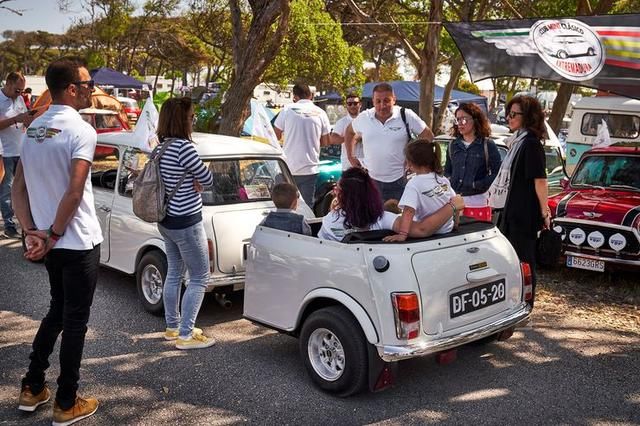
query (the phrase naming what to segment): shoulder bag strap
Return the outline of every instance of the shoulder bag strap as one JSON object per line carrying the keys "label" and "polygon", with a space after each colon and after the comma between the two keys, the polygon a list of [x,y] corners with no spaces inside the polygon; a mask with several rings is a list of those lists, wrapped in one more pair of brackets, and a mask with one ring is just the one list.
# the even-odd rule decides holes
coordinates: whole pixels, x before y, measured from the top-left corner
{"label": "shoulder bag strap", "polygon": [[[189,171],[185,171],[179,180],[174,188],[167,196],[167,203],[172,199],[180,188],[186,177]],[[173,142],[177,140],[176,138],[168,138],[163,142],[162,146],[156,156],[162,156],[166,150]]]}
{"label": "shoulder bag strap", "polygon": [[489,165],[489,160],[488,147],[487,138],[484,138],[483,141],[484,152],[485,164],[487,172],[488,177],[489,176],[492,174]]}
{"label": "shoulder bag strap", "polygon": [[405,125],[406,132],[408,137],[408,140],[411,141],[412,137],[409,127],[406,117],[406,112],[405,107],[401,107],[400,111],[401,117],[402,120]]}

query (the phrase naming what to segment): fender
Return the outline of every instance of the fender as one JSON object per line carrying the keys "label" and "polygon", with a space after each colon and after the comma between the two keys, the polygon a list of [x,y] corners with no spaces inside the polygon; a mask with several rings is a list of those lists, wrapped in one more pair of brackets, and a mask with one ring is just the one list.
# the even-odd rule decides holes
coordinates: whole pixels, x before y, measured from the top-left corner
{"label": "fender", "polygon": [[136,255],[135,260],[130,273],[135,273],[136,268],[138,264],[142,257],[143,253],[147,252],[149,248],[156,248],[163,252],[166,257],[166,250],[164,242],[161,238],[152,237],[142,243]]}
{"label": "fender", "polygon": [[369,343],[373,344],[377,344],[379,340],[375,327],[368,314],[360,304],[350,296],[339,290],[331,288],[320,288],[314,290],[306,295],[302,302],[296,322],[296,327],[300,324],[302,312],[306,309],[307,305],[315,299],[324,298],[335,300],[348,309],[354,316],[359,323]]}

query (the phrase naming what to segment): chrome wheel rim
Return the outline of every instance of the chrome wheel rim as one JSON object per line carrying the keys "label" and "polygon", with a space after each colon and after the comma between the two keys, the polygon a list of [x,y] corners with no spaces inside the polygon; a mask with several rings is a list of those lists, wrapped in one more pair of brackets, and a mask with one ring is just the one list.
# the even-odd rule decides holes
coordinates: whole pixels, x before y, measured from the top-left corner
{"label": "chrome wheel rim", "polygon": [[329,381],[335,381],[339,379],[344,372],[345,364],[345,355],[343,345],[335,334],[329,330],[324,328],[320,328],[313,331],[310,336],[308,342],[308,354],[313,370],[323,379]]}
{"label": "chrome wheel rim", "polygon": [[163,285],[163,281],[161,272],[155,265],[149,264],[143,269],[141,277],[141,286],[145,299],[150,303],[155,305],[155,304],[159,303],[162,297]]}

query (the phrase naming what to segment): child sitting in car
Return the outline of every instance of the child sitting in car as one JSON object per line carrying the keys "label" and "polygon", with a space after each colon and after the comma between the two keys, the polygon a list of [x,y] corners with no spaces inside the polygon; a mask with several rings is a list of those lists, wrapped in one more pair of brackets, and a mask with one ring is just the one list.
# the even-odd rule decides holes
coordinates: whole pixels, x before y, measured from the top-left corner
{"label": "child sitting in car", "polygon": [[260,225],[289,232],[307,235],[311,235],[311,230],[304,217],[304,216],[295,213],[298,203],[298,192],[296,187],[289,183],[279,183],[274,186],[272,190],[272,199],[276,207],[276,211],[270,212],[266,218],[262,221]]}
{"label": "child sitting in car", "polygon": [[[406,240],[412,220],[417,222],[430,215],[448,203],[451,198],[456,195],[446,177],[442,176],[441,153],[439,145],[434,142],[418,140],[408,144],[405,149],[406,164],[408,169],[416,174],[407,184],[399,203],[402,213],[396,235],[385,237],[384,241],[390,242]],[[457,220],[457,214],[434,233],[441,234],[452,231]]]}

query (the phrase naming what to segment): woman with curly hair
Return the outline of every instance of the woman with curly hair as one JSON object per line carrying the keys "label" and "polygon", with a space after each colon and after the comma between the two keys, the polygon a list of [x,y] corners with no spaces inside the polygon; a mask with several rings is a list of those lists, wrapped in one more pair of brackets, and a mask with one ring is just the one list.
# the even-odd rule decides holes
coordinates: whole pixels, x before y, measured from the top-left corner
{"label": "woman with curly hair", "polygon": [[455,112],[455,119],[453,129],[453,135],[456,139],[448,146],[444,174],[448,177],[455,192],[462,195],[466,206],[477,206],[482,207],[487,206],[488,194],[486,194],[497,174],[501,163],[501,157],[495,144],[489,137],[491,132],[490,124],[482,110],[475,103],[462,103]]}
{"label": "woman with curly hair", "polygon": [[[398,215],[384,210],[380,193],[375,183],[365,170],[354,166],[344,172],[334,190],[335,200],[331,210],[323,219],[322,226],[318,233],[319,238],[328,240],[341,241],[344,236],[352,232],[384,229],[398,231],[399,227]],[[412,223],[408,236],[417,238],[430,236],[437,231],[463,208],[464,204],[461,196],[455,196],[444,206],[431,215],[418,222]]]}
{"label": "woman with curly hair", "polygon": [[548,206],[548,199],[545,155],[542,141],[546,136],[546,132],[543,109],[537,99],[527,96],[516,96],[506,106],[508,125],[514,133],[507,142],[509,151],[490,190],[490,204],[494,209],[503,209],[499,215],[498,225],[501,231],[511,242],[520,260],[530,264],[533,276],[533,287],[535,295],[536,278],[535,269],[535,250],[538,231],[550,228],[550,214]]}

